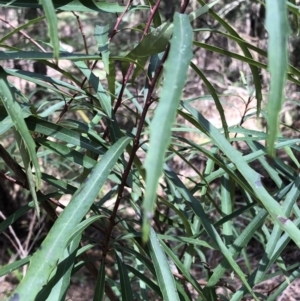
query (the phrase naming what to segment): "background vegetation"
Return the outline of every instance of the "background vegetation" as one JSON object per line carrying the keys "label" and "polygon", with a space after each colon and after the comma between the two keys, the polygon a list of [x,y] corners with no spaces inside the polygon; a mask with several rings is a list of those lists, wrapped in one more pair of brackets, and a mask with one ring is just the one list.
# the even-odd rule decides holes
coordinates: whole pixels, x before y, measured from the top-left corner
{"label": "background vegetation", "polygon": [[[1,23],[0,58],[3,63],[0,69],[0,156],[2,189],[0,234],[2,246],[0,276],[18,283],[13,291],[6,290],[4,298],[12,301],[47,300],[64,300],[70,296],[70,284],[84,275],[93,282],[91,296],[82,294],[80,300],[277,300],[291,283],[299,278],[300,268],[296,255],[300,245],[299,182],[297,100],[299,85],[298,53],[299,7],[296,1],[188,1],[130,1],[126,3],[89,1],[1,1]],[[273,285],[264,284],[270,279]]]}

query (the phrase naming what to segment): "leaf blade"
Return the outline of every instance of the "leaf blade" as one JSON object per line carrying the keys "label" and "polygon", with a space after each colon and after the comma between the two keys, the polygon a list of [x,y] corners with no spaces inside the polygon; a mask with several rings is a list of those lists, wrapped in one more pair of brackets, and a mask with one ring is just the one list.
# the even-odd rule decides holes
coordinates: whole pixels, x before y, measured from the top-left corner
{"label": "leaf blade", "polygon": [[123,137],[117,142],[106,152],[101,161],[98,162],[92,171],[73,196],[72,200],[59,217],[51,229],[47,237],[42,244],[41,248],[33,255],[26,277],[22,281],[17,288],[14,295],[19,297],[19,301],[33,301],[40,290],[41,287],[46,284],[51,273],[66,246],[68,239],[74,231],[74,227],[79,223],[88,211],[97,195],[99,190],[105,182],[112,168],[131,139],[127,137]]}
{"label": "leaf blade", "polygon": [[191,48],[192,46],[192,29],[188,17],[185,15],[176,14],[174,21],[174,34],[171,40],[171,46],[169,55],[165,65],[165,81],[162,90],[160,100],[150,127],[150,144],[145,163],[145,167],[147,175],[146,180],[146,190],[143,205],[143,210],[144,216],[142,229],[143,233],[143,240],[146,241],[149,234],[150,226],[150,222],[152,219],[156,195],[156,191],[159,179],[162,173],[162,169],[165,153],[169,143],[171,134],[171,126],[174,121],[179,103],[183,87],[186,80],[186,75],[192,54]]}
{"label": "leaf blade", "polygon": [[24,149],[27,153],[35,169],[36,177],[36,190],[39,190],[41,186],[41,173],[39,164],[35,149],[36,147],[35,143],[29,131],[24,119],[21,108],[19,104],[15,98],[12,92],[9,84],[7,78],[7,74],[1,66],[0,69],[0,97],[4,106],[12,121],[16,130],[20,135],[25,146]]}
{"label": "leaf blade", "polygon": [[268,0],[266,2],[267,9],[266,10],[266,27],[269,33],[268,52],[268,66],[270,74],[271,87],[270,88],[267,107],[268,115],[268,127],[267,148],[269,155],[274,156],[275,151],[274,146],[279,128],[279,114],[282,107],[284,89],[286,78],[286,73],[288,69],[288,38],[289,28],[287,16],[286,2],[278,0],[274,1]]}
{"label": "leaf blade", "polygon": [[176,287],[174,278],[171,272],[168,260],[160,245],[157,237],[155,232],[151,227],[150,234],[150,238],[149,242],[150,248],[150,254],[154,264],[155,269],[157,276],[158,283],[163,295],[163,300],[170,301],[180,301]]}
{"label": "leaf blade", "polygon": [[54,53],[54,57],[56,61],[59,59],[59,44],[58,27],[58,23],[56,14],[54,6],[52,1],[46,0],[39,0],[40,4],[41,3],[45,13],[47,21],[48,27],[48,32],[53,48]]}

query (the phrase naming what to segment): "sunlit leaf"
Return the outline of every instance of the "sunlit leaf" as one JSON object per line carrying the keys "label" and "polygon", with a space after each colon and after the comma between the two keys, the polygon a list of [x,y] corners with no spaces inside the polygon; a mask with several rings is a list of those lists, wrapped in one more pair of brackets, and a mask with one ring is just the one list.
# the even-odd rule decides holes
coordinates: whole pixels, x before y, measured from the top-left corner
{"label": "sunlit leaf", "polygon": [[54,6],[52,1],[46,0],[39,0],[39,2],[42,6],[46,16],[48,26],[49,34],[50,39],[53,47],[54,53],[54,57],[57,61],[59,58],[59,45],[58,26],[57,17],[56,15]]}
{"label": "sunlit leaf", "polygon": [[87,178],[74,194],[70,203],[65,209],[54,224],[40,248],[32,257],[26,276],[18,286],[11,299],[18,297],[20,301],[25,301],[34,300],[41,289],[47,282],[52,271],[57,266],[57,262],[62,255],[69,238],[77,224],[81,221],[90,208],[98,194],[100,189],[104,184],[112,168],[119,158],[127,144],[130,142],[130,138],[124,137],[112,146],[92,170]]}
{"label": "sunlit leaf", "polygon": [[146,191],[143,206],[144,217],[143,224],[143,239],[146,240],[149,234],[150,224],[152,217],[155,204],[156,194],[159,179],[162,173],[164,159],[165,153],[170,142],[171,126],[174,121],[181,96],[182,90],[186,80],[186,75],[190,60],[192,57],[191,44],[192,46],[192,30],[187,16],[176,14],[174,21],[174,34],[171,40],[170,52],[167,60],[165,64],[165,81],[160,96],[160,100],[153,119],[150,126],[150,144],[145,163],[146,173]]}
{"label": "sunlit leaf", "polygon": [[288,69],[288,43],[289,28],[287,15],[286,2],[278,0],[273,1],[267,0],[266,3],[267,7],[266,20],[266,29],[267,27],[269,37],[268,42],[268,67],[271,77],[270,88],[267,107],[268,117],[268,135],[267,142],[269,155],[274,156],[274,144],[278,136],[279,126],[279,114],[281,110],[284,94],[284,90],[286,79],[286,73]]}

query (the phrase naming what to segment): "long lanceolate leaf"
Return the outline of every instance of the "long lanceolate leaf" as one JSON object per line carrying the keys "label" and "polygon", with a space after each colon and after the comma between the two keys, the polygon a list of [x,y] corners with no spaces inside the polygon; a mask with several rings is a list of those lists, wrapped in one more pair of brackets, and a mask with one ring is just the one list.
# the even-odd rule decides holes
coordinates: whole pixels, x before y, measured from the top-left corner
{"label": "long lanceolate leaf", "polygon": [[[115,13],[119,13],[123,12],[125,6],[121,6],[117,3],[110,3],[106,1],[103,1],[96,3],[92,0],[87,0],[83,1],[77,0],[69,1],[71,0],[52,0],[53,4],[56,9],[67,11],[77,11],[88,12],[99,11]],[[13,1],[0,1],[0,6],[20,7],[37,8],[42,8],[38,0],[29,1],[27,0],[15,0]]]}
{"label": "long lanceolate leaf", "polygon": [[29,154],[26,149],[24,145],[22,137],[18,131],[14,130],[15,139],[16,139],[19,149],[22,160],[24,165],[24,169],[26,173],[26,175],[28,186],[34,201],[37,215],[38,219],[40,216],[40,211],[36,193],[34,179],[33,174],[31,168],[31,162]]}
{"label": "long lanceolate leaf", "polygon": [[148,235],[156,198],[156,191],[159,179],[162,173],[162,169],[166,150],[170,141],[172,123],[174,122],[182,91],[184,85],[186,80],[186,75],[192,55],[191,47],[192,45],[192,29],[188,17],[185,15],[176,14],[174,21],[174,34],[171,40],[171,46],[169,55],[165,65],[165,81],[162,90],[160,100],[150,127],[150,143],[148,152],[145,163],[146,173],[146,188],[145,197],[143,205],[144,218],[143,223],[143,239],[147,240]]}
{"label": "long lanceolate leaf", "polygon": [[216,107],[219,112],[223,127],[226,138],[229,139],[228,127],[225,116],[223,107],[222,106],[216,91],[213,86],[205,76],[203,72],[192,62],[191,61],[191,66],[193,69],[201,78],[210,92],[210,93],[213,98],[215,102]]}
{"label": "long lanceolate leaf", "polygon": [[116,251],[116,255],[117,261],[119,274],[120,276],[121,292],[122,296],[122,300],[126,301],[130,301],[133,300],[133,294],[132,289],[130,284],[130,280],[128,274],[128,272],[126,266],[122,260],[119,256],[117,252]]}
{"label": "long lanceolate leaf", "polygon": [[49,28],[48,29],[51,42],[53,47],[54,55],[55,59],[58,60],[59,56],[59,43],[58,28],[57,17],[56,15],[54,6],[51,0],[39,0],[40,4],[42,4],[46,17]]}
{"label": "long lanceolate leaf", "polygon": [[95,38],[97,42],[98,45],[98,49],[101,54],[103,63],[105,68],[106,73],[109,74],[109,56],[110,52],[108,46],[108,40],[109,26],[108,24],[103,26],[97,25],[96,24],[95,31]]}
{"label": "long lanceolate leaf", "polygon": [[66,294],[69,287],[71,274],[74,264],[79,243],[81,239],[81,235],[77,235],[71,242],[69,246],[65,249],[63,255],[60,259],[58,265],[52,278],[39,294],[36,299],[37,300],[56,301],[61,300],[65,300]]}
{"label": "long lanceolate leaf", "polygon": [[28,179],[28,184],[33,195],[34,200],[36,201],[36,205],[37,213],[39,213],[37,203],[37,199],[34,190],[39,190],[41,185],[41,173],[39,164],[35,149],[36,145],[28,129],[23,117],[22,110],[19,104],[15,98],[12,92],[7,79],[7,74],[1,66],[0,68],[0,97],[4,106],[12,121],[16,130],[20,136],[20,143],[24,143],[24,147],[22,147],[22,151],[27,153],[23,153],[24,157],[28,158],[24,164],[30,168],[29,159],[32,162],[35,169],[36,179],[36,187],[34,187],[33,179],[31,171],[26,170]]}
{"label": "long lanceolate leaf", "polygon": [[178,292],[177,292],[174,278],[171,272],[168,260],[165,254],[160,245],[157,237],[155,232],[151,227],[149,244],[150,246],[150,253],[155,269],[159,286],[162,292],[163,300],[168,301],[174,301],[179,300]]}
{"label": "long lanceolate leaf", "polygon": [[102,260],[99,268],[97,280],[96,288],[95,288],[93,301],[101,301],[104,299],[105,285],[105,262],[106,261]]}
{"label": "long lanceolate leaf", "polygon": [[268,115],[268,139],[267,137],[268,152],[270,155],[274,155],[274,144],[276,139],[279,126],[279,115],[282,105],[283,95],[286,78],[286,74],[288,66],[288,47],[287,43],[289,31],[286,6],[286,2],[279,0],[267,0],[266,26],[269,35],[268,50],[268,66],[271,78],[271,83],[267,107]]}
{"label": "long lanceolate leaf", "polygon": [[47,282],[51,273],[56,266],[59,259],[62,255],[67,243],[75,228],[88,211],[106,180],[116,162],[131,139],[127,137],[122,138],[111,147],[93,169],[87,178],[74,194],[70,203],[57,220],[39,249],[33,256],[26,276],[17,288],[10,300],[29,301],[34,300],[41,289]]}

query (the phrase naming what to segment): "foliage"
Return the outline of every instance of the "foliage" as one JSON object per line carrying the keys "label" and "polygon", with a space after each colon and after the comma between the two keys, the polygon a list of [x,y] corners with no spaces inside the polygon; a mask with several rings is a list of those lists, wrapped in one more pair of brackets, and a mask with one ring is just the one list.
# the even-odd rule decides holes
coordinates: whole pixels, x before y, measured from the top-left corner
{"label": "foliage", "polygon": [[[7,7],[43,9],[45,16],[35,18],[12,30],[1,39],[0,60],[33,60],[55,71],[60,77],[49,76],[45,73],[0,67],[0,131],[1,135],[0,156],[10,174],[2,172],[1,177],[31,191],[32,201],[18,209],[0,224],[0,234],[34,208],[39,220],[43,212],[53,223],[42,242],[32,252],[0,268],[0,276],[5,275],[29,264],[26,274],[12,295],[9,301],[52,300],[65,300],[72,276],[85,266],[97,280],[93,300],[236,300],[251,295],[254,300],[275,300],[290,283],[299,276],[300,265],[286,265],[280,256],[291,240],[300,248],[300,211],[297,202],[300,193],[297,156],[299,139],[281,135],[279,125],[287,80],[300,86],[298,69],[288,64],[288,50],[289,20],[297,30],[299,9],[294,2],[266,1],[266,24],[269,40],[267,51],[247,41],[223,18],[219,1],[208,4],[201,0],[197,2],[182,1],[172,19],[164,21],[160,13],[161,1],[146,1],[146,5],[129,3],[125,6],[109,2],[79,1],[10,1]],[[253,87],[249,86],[249,97],[247,105],[256,97],[256,110],[251,112],[246,110],[240,123],[230,127],[224,113],[221,96],[192,57],[198,48],[218,53],[247,64],[253,78]],[[223,127],[217,130],[195,106],[200,96],[190,100],[185,90],[187,78],[192,75],[194,82],[201,79],[207,88],[220,115]],[[81,31],[86,53],[67,52],[61,42],[58,14],[73,11]],[[89,14],[119,14],[114,24],[95,24],[95,39],[98,49],[97,54],[92,54],[87,44],[80,19]],[[140,23],[131,26],[130,31],[140,33],[140,41],[134,45],[128,44],[126,52],[113,43],[126,28],[121,24],[133,15]],[[198,40],[198,32],[208,32],[227,39],[240,47],[241,54]],[[278,274],[285,274],[286,280],[268,296],[260,294],[254,286]],[[39,39],[30,37],[25,31],[37,22],[47,22],[49,38]],[[247,245],[257,239],[264,249],[260,261],[250,263]],[[260,68],[269,71],[270,88],[267,106],[262,106],[263,94]],[[8,41],[15,34],[22,34],[33,44],[30,50],[12,46]],[[259,131],[244,127],[244,121],[255,118],[267,119],[267,129]],[[172,159],[178,157],[193,174],[184,176],[172,166]],[[198,28],[196,20],[209,16],[220,28]],[[35,91],[28,93],[15,85],[14,78],[18,78],[36,86]],[[219,254],[222,258],[211,270],[208,253]],[[108,257],[114,257],[115,278],[107,272]],[[202,172],[193,162],[200,156],[204,157],[205,167]],[[246,155],[236,148],[236,142],[243,142],[249,151]],[[65,208],[59,200],[67,193],[73,196]],[[89,235],[90,228],[101,233],[101,239],[92,239]],[[122,115],[134,122],[132,128],[124,127]],[[200,266],[206,279],[200,282],[195,272]],[[67,71],[59,65],[62,60],[68,61],[73,65]],[[281,150],[289,159],[289,165],[274,151]],[[98,259],[89,258],[91,249],[98,253]],[[147,16],[146,23],[137,18],[138,14]],[[269,60],[267,65],[253,53]],[[262,174],[270,179],[271,185],[265,183]],[[224,295],[216,291],[218,287],[224,287]],[[242,257],[243,265],[236,263],[238,256]],[[230,286],[230,277],[235,277],[235,284]],[[254,169],[252,162],[261,167]],[[41,90],[41,97],[34,95]],[[200,144],[195,137],[202,137]],[[0,1],[2,7],[7,1]]]}

